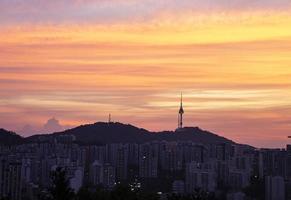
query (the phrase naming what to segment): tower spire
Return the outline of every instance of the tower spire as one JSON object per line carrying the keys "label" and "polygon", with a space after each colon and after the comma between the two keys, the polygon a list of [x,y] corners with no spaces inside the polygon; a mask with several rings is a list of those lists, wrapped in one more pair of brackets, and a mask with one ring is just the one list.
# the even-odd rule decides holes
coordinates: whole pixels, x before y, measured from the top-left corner
{"label": "tower spire", "polygon": [[179,115],[178,120],[178,129],[184,128],[183,127],[183,116],[184,112],[183,105],[183,95],[181,92],[180,106],[179,113],[178,117]]}

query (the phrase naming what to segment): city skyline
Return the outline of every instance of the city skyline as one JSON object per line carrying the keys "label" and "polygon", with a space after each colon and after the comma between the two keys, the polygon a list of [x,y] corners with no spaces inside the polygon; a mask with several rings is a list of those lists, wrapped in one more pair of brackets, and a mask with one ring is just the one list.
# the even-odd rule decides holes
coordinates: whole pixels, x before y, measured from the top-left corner
{"label": "city skyline", "polygon": [[[221,0],[215,1],[181,0],[158,1],[108,0],[38,0],[0,0],[0,127],[17,132],[24,136],[34,134],[28,130],[42,130],[53,124],[59,127],[67,128],[98,121],[107,121],[108,113],[112,114],[113,120],[145,128],[152,131],[173,130],[177,129],[177,109],[179,109],[179,93],[183,91],[185,115],[184,122],[185,126],[198,126],[203,129],[211,131],[240,143],[250,144],[259,147],[284,147],[289,141],[291,126],[291,67],[291,27],[291,3],[286,0],[231,1]],[[48,122],[54,116],[57,120]]]}

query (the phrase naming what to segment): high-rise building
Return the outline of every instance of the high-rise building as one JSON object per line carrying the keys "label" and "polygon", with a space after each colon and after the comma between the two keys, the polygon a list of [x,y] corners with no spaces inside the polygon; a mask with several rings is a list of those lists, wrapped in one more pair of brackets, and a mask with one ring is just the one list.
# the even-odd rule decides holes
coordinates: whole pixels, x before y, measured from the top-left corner
{"label": "high-rise building", "polygon": [[279,176],[273,176],[275,177],[269,176],[268,175],[265,179],[265,200],[285,200],[285,185],[284,178]]}
{"label": "high-rise building", "polygon": [[6,197],[11,200],[20,200],[21,198],[22,183],[21,178],[21,170],[22,166],[21,162],[16,161],[12,161],[5,159],[1,159],[0,164],[0,198],[5,197]]}
{"label": "high-rise building", "polygon": [[195,189],[200,188],[205,191],[209,191],[211,192],[215,190],[216,186],[216,179],[215,175],[214,164],[210,162],[208,163],[202,163],[192,162],[188,164],[187,163],[186,172],[186,192],[188,193],[192,193]]}
{"label": "high-rise building", "polygon": [[53,167],[57,165],[58,165],[57,160],[56,158],[45,158],[40,161],[40,170],[39,183],[41,187],[49,187],[49,186],[51,183],[51,172]]}
{"label": "high-rise building", "polygon": [[103,184],[103,165],[99,160],[98,162],[97,160],[93,162],[90,167],[89,174],[90,184],[94,185],[95,186],[100,185],[98,184]]}
{"label": "high-rise building", "polygon": [[158,174],[158,153],[156,148],[149,143],[144,144],[140,145],[139,156],[139,176],[142,178],[157,178]]}
{"label": "high-rise building", "polygon": [[31,172],[32,174],[31,159],[22,159],[22,173],[21,171],[22,176],[22,180],[23,182],[29,184],[27,183],[31,183],[32,179],[31,176],[32,178]]}
{"label": "high-rise building", "polygon": [[112,189],[115,185],[116,183],[116,179],[115,168],[111,165],[109,163],[105,163],[107,164],[104,164],[103,169],[103,186],[108,189]]}
{"label": "high-rise building", "polygon": [[131,182],[135,180],[139,177],[139,145],[135,143],[127,143],[125,145],[128,150],[128,159],[127,157],[128,162],[127,179],[127,180]]}
{"label": "high-rise building", "polygon": [[291,166],[290,168],[291,164],[291,144],[288,144],[286,150],[287,148],[287,161],[286,159],[287,170],[286,172],[287,178],[290,182],[291,180]]}
{"label": "high-rise building", "polygon": [[238,190],[243,188],[249,185],[250,181],[250,174],[245,171],[241,170],[232,170],[229,172],[228,183],[228,184],[231,189],[235,189]]}
{"label": "high-rise building", "polygon": [[284,178],[285,178],[287,174],[287,170],[288,166],[286,166],[287,156],[287,152],[286,150],[278,149],[264,149],[260,150],[260,174],[262,177],[265,176],[281,176]]}
{"label": "high-rise building", "polygon": [[131,165],[138,166],[139,145],[134,143],[129,143],[127,144],[126,145],[126,146],[128,150],[128,165]]}
{"label": "high-rise building", "polygon": [[125,146],[121,146],[117,149],[116,162],[116,178],[118,181],[122,181],[127,179],[128,160],[128,150]]}
{"label": "high-rise building", "polygon": [[176,143],[178,142],[165,142],[160,149],[160,165],[162,170],[170,171],[170,172],[182,170],[183,166],[183,149]]}
{"label": "high-rise building", "polygon": [[[196,144],[195,144],[191,142],[179,142],[179,146],[181,146],[183,151],[183,166],[184,168],[186,164],[191,162],[194,161],[201,163],[207,161],[210,155],[210,153],[209,148],[204,145]],[[215,156],[216,155],[212,156],[215,157]],[[215,145],[210,145],[213,146]]]}

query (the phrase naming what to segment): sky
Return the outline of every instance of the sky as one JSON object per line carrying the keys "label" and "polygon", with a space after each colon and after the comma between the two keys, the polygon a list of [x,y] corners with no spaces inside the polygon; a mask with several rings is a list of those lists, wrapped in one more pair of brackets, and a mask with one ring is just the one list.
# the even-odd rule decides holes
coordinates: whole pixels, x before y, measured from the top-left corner
{"label": "sky", "polygon": [[177,127],[177,113],[179,108],[180,92],[184,97],[184,126],[198,126],[238,142],[253,145],[257,147],[284,147],[288,142],[287,136],[291,133],[291,0],[168,0],[164,1],[148,0],[0,0],[0,127],[15,131],[24,136],[36,133],[45,133],[77,126],[98,121],[107,121],[109,112],[114,121],[128,123],[154,131],[173,130]]}

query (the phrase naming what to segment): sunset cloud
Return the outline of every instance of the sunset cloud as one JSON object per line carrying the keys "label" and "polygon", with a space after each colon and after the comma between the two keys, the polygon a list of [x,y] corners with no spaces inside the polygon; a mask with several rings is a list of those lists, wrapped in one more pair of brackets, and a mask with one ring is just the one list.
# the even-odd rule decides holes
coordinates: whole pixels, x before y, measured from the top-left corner
{"label": "sunset cloud", "polygon": [[259,146],[280,147],[285,145],[291,122],[291,27],[290,1],[277,0],[247,1],[203,1],[171,0],[167,1],[99,0],[53,0],[49,1],[39,0],[0,0],[0,126],[12,130],[20,130],[28,124],[38,130],[49,117],[56,116],[63,123],[71,126],[98,121],[106,121],[110,112],[114,121],[130,123],[153,130],[175,129],[177,124],[177,112],[180,92],[184,92],[185,102],[185,125],[190,126],[198,126],[218,133],[233,140]]}

